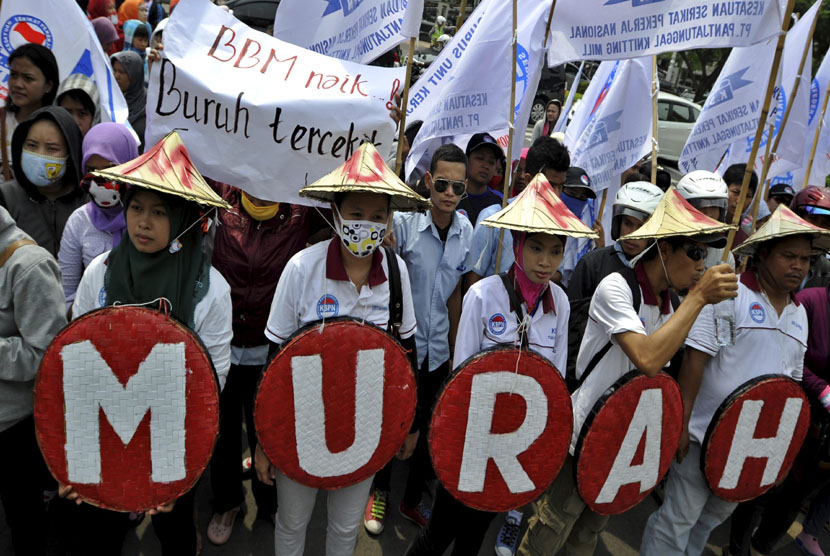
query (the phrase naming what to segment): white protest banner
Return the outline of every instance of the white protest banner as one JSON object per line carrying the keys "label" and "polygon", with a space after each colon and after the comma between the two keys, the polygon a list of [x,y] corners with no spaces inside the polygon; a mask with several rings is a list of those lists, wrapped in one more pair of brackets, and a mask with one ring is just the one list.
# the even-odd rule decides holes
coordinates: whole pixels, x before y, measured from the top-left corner
{"label": "white protest banner", "polygon": [[560,112],[560,115],[554,127],[554,132],[563,132],[567,126],[568,120],[568,116],[571,110],[581,79],[585,62],[583,61],[579,67],[577,73],[571,86],[565,103]]}
{"label": "white protest banner", "polygon": [[[507,131],[509,124],[509,103],[513,70],[511,33],[512,3],[501,0],[484,0],[478,7],[417,82],[411,87],[407,112],[407,123],[422,121],[423,125],[412,145],[406,166],[407,176],[420,164],[427,164],[434,149],[444,143],[454,142],[464,149],[468,138],[475,133],[488,132],[498,139],[503,148],[507,148]],[[546,25],[552,0],[518,0],[515,127],[525,130],[544,61],[543,43]],[[514,141],[512,159],[518,159],[522,146],[522,141]]]}
{"label": "white protest banner", "polygon": [[[755,167],[759,172],[763,166],[770,126],[773,126],[772,146],[777,145],[777,151],[772,154],[773,160],[768,172],[768,177],[783,174],[798,167],[804,158],[804,140],[809,131],[810,73],[812,61],[811,29],[817,16],[821,2],[817,1],[793,26],[787,33],[781,63],[781,82],[774,90],[768,118],[755,162]],[[752,149],[753,135],[737,143],[730,153],[735,162],[747,162]],[[806,59],[800,76],[799,70],[805,51]],[[800,80],[795,96],[793,94],[797,80]],[[791,103],[786,123],[783,119]]]}
{"label": "white protest banner", "polygon": [[[102,120],[126,123],[128,116],[128,107],[114,77],[108,58],[104,53],[93,27],[77,3],[63,0],[4,0],[0,9],[0,87],[0,98],[7,99],[9,74],[8,57],[17,47],[30,42],[40,44],[50,49],[58,62],[60,79],[65,79],[72,74],[84,74],[94,80],[99,92]],[[58,88],[59,82],[53,85]]]}
{"label": "white protest banner", "polygon": [[[753,138],[757,128],[777,40],[771,40],[764,44],[751,47],[734,48],[711,91],[680,156],[678,167],[684,174],[694,170],[715,170],[727,150],[733,143]],[[736,160],[736,148],[731,148],[732,162],[748,162]],[[728,166],[721,164],[721,169]]]}
{"label": "white protest banner", "polygon": [[335,58],[361,63],[368,63],[407,39],[418,36],[423,12],[423,0],[328,0],[311,3],[306,0],[282,0],[279,4],[274,23],[274,36],[282,40]]}
{"label": "white protest banner", "polygon": [[296,192],[342,164],[363,141],[372,141],[381,152],[391,153],[395,126],[389,115],[389,102],[403,81],[405,68],[376,68],[338,60],[281,41],[250,28],[207,0],[189,0],[178,5],[165,30],[165,59],[153,66],[147,102],[147,144],[155,143],[173,129],[178,129],[198,170],[208,177],[241,187],[254,196],[273,201],[307,204]]}
{"label": "white protest banner", "polygon": [[612,62],[603,62],[588,87],[573,119],[566,129],[565,142],[571,153],[571,165],[583,168],[591,178],[595,191],[601,191],[617,183],[620,175],[652,150],[652,103],[651,98],[652,76],[652,66],[650,57]]}
{"label": "white protest banner", "polygon": [[616,60],[698,48],[716,48],[746,46],[760,42],[780,32],[783,13],[777,0],[558,0],[551,26],[551,40],[548,51],[549,65],[554,66],[571,60]]}

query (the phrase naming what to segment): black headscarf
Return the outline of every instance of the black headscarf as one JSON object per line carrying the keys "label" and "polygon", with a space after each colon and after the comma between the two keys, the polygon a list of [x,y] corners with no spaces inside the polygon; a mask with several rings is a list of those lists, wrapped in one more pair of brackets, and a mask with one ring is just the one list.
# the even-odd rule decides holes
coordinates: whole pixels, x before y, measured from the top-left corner
{"label": "black headscarf", "polygon": [[[178,237],[183,247],[173,254],[167,247],[158,252],[149,254],[139,252],[130,239],[121,242],[109,253],[105,278],[106,293],[106,305],[121,304],[147,304],[164,297],[171,303],[169,309],[173,316],[190,327],[195,328],[194,312],[196,305],[208,292],[210,262],[202,250],[203,230],[197,222],[200,216],[198,205],[183,198],[152,191],[164,200],[170,222],[170,234],[168,244]],[[142,189],[133,187],[126,193],[124,205],[127,210],[134,194]],[[151,308],[163,308],[163,304],[157,302],[147,306]],[[189,231],[183,232],[192,225]]]}

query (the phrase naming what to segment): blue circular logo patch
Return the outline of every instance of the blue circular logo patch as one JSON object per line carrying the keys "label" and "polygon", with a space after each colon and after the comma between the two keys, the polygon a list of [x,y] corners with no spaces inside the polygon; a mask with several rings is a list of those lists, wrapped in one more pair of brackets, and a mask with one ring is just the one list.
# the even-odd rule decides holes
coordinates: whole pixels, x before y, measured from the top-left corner
{"label": "blue circular logo patch", "polygon": [[337,299],[334,295],[326,294],[319,299],[317,303],[316,311],[318,318],[323,319],[337,317],[339,310],[339,304]]}
{"label": "blue circular logo patch", "polygon": [[491,333],[496,335],[500,335],[504,333],[506,329],[506,320],[504,315],[500,313],[496,313],[490,317],[488,324],[488,328]]}
{"label": "blue circular logo patch", "polygon": [[765,319],[765,311],[761,304],[757,302],[753,302],[749,308],[749,313],[752,320],[757,323],[762,323]]}
{"label": "blue circular logo patch", "polygon": [[[51,31],[44,21],[36,17],[28,15],[14,15],[5,21],[0,32],[0,42],[5,50],[7,55],[11,54],[17,47],[30,42],[44,46],[51,49],[53,45],[53,35]],[[7,65],[4,58],[4,65]]]}
{"label": "blue circular logo patch", "polygon": [[98,300],[100,308],[105,306],[107,293],[105,287],[102,287],[99,292]]}

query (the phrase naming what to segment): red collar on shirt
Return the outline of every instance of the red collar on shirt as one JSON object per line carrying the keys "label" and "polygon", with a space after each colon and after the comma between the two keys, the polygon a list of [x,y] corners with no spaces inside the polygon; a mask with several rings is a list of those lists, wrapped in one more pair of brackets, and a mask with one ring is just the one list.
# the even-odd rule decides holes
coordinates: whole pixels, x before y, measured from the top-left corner
{"label": "red collar on shirt", "polygon": [[[333,238],[330,242],[327,252],[326,261],[326,278],[331,280],[350,281],[343,263],[339,238]],[[371,255],[372,259],[371,267],[368,277],[368,283],[369,287],[374,287],[384,283],[387,279],[382,264],[383,257],[382,252],[382,248],[378,247]]]}
{"label": "red collar on shirt", "polygon": [[[754,269],[748,269],[740,275],[740,282],[753,291],[760,294],[762,291],[756,273]],[[789,293],[790,298],[797,307],[800,303],[793,292]]]}
{"label": "red collar on shirt", "polygon": [[[549,284],[542,295],[542,304],[544,313],[552,312],[556,315],[555,305],[550,285]],[[512,265],[508,273],[508,277],[515,286],[516,282],[515,277],[515,271]],[[511,311],[516,312],[515,307],[510,303]]]}
{"label": "red collar on shirt", "polygon": [[670,313],[671,309],[671,303],[669,290],[667,288],[663,293],[663,297],[662,302],[660,302],[651,285],[646,274],[642,261],[636,264],[634,268],[637,279],[642,291],[643,301],[648,305],[656,306],[660,307],[661,314],[665,315]]}

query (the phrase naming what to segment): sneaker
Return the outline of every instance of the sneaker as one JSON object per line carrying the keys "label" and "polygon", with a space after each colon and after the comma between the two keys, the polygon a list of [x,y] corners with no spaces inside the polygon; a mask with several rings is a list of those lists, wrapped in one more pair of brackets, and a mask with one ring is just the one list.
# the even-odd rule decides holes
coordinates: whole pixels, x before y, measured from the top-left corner
{"label": "sneaker", "polygon": [[425,527],[430,518],[431,512],[424,504],[423,502],[419,502],[417,506],[413,508],[408,506],[402,501],[399,507],[399,510],[402,516],[411,521],[420,527]]}
{"label": "sneaker", "polygon": [[816,537],[803,532],[796,537],[795,541],[799,549],[807,556],[825,556],[825,555],[820,546]]}
{"label": "sneaker", "polygon": [[514,556],[519,542],[519,534],[523,515],[521,511],[513,510],[509,511],[501,528],[498,534],[494,552],[498,556]]}
{"label": "sneaker", "polygon": [[379,535],[383,530],[388,496],[388,492],[377,489],[373,489],[365,508],[363,524],[368,533],[375,535]]}

